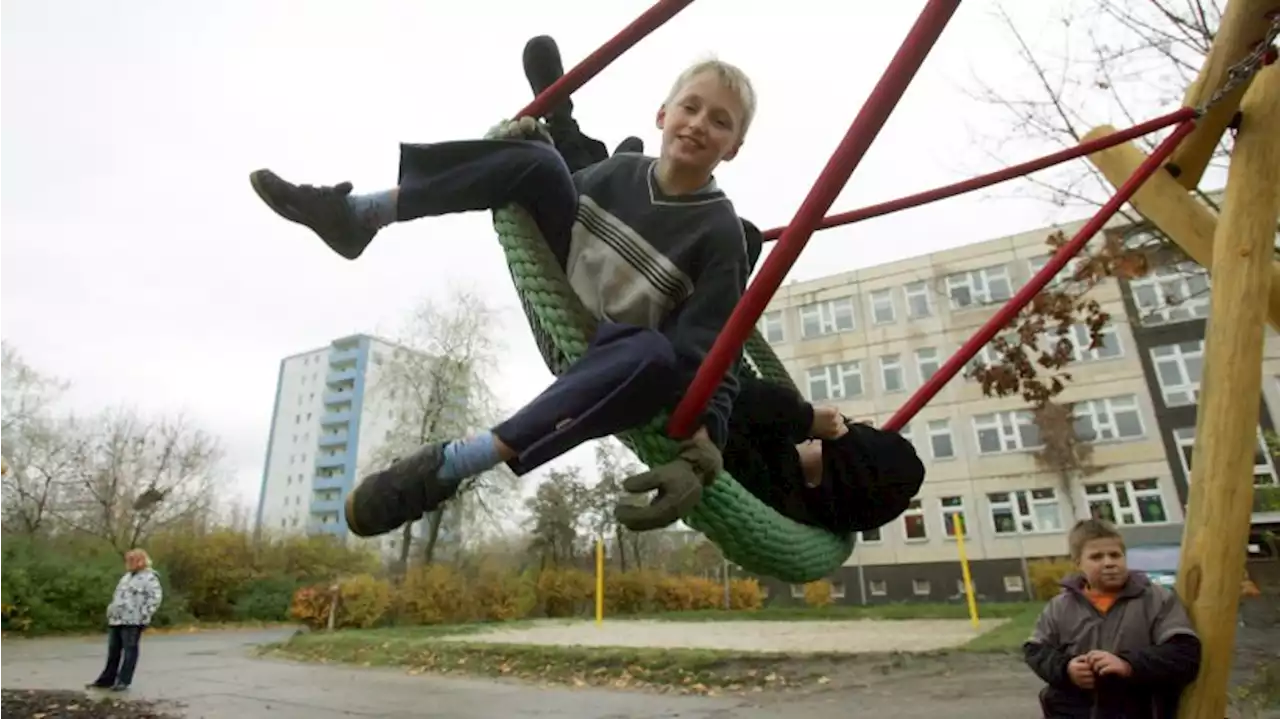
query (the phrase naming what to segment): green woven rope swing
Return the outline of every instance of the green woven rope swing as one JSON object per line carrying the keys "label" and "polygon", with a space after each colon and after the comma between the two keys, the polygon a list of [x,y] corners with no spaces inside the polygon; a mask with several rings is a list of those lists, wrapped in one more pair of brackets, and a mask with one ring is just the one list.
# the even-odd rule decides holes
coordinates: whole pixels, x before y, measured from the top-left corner
{"label": "green woven rope swing", "polygon": [[[714,483],[705,489],[699,504],[684,521],[720,547],[727,559],[749,571],[793,583],[814,581],[832,574],[851,554],[855,543],[852,535],[841,536],[793,521],[774,510],[742,487],[730,474],[722,471]],[[529,214],[516,205],[493,211],[494,224],[515,285],[538,346],[549,369],[557,376],[583,355],[594,332],[595,321],[583,307]],[[666,435],[666,414],[654,418],[649,424],[618,436],[649,468],[664,464],[676,458],[677,443]],[[768,381],[794,386],[783,365],[757,331],[746,342],[745,351],[759,376]]]}

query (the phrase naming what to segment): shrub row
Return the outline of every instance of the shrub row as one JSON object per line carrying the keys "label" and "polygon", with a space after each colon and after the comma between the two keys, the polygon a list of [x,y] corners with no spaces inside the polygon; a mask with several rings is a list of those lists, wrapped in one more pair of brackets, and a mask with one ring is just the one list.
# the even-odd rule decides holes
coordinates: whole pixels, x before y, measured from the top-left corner
{"label": "shrub row", "polygon": [[[366,628],[390,624],[448,624],[479,621],[506,621],[531,617],[567,617],[592,615],[595,604],[595,577],[587,571],[555,568],[521,573],[483,568],[466,573],[446,564],[413,568],[396,583],[367,574],[351,576],[333,584],[323,583],[301,588],[294,595],[289,616],[314,628],[327,627],[332,610],[335,627]],[[695,576],[676,576],[648,570],[606,574],[604,586],[604,612],[611,615],[630,615],[676,611],[724,609],[726,601],[723,583]],[[764,595],[755,579],[739,579],[729,582],[729,609],[759,609]]]}

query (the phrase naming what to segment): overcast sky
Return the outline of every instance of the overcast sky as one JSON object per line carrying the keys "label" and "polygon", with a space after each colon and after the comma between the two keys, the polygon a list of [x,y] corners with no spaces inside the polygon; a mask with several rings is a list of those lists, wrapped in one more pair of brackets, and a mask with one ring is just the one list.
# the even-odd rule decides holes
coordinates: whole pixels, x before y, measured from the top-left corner
{"label": "overcast sky", "polygon": [[[248,172],[267,166],[293,181],[328,184],[351,179],[359,192],[385,188],[395,182],[399,142],[474,138],[530,100],[520,61],[524,41],[543,32],[557,37],[568,64],[579,60],[650,5],[646,0],[515,2],[511,0],[364,0],[360,3],[235,0],[211,2],[64,0],[7,0],[3,9],[3,332],[36,367],[72,381],[74,406],[89,410],[124,402],[147,412],[184,412],[224,439],[240,497],[257,501],[279,360],[354,332],[391,333],[419,298],[445,295],[451,283],[472,287],[508,309],[506,368],[495,380],[502,400],[515,408],[550,381],[528,334],[486,212],[391,226],[356,263],[340,259],[304,228],[285,222],[264,207],[249,188]],[[611,146],[628,134],[640,135],[656,151],[654,115],[675,74],[709,52],[742,66],[754,78],[760,111],[740,156],[717,174],[741,214],[765,228],[787,223],[925,2],[701,0],[627,54],[575,97],[581,126]],[[996,123],[999,111],[966,97],[976,72],[989,84],[1015,87],[1028,81],[1008,35],[991,16],[989,1],[965,2],[833,209],[845,210],[992,170],[999,164],[974,146],[973,128]],[[1047,203],[1011,198],[1007,187],[816,235],[789,276],[803,280],[1040,227],[1058,217]],[[1051,20],[1054,2],[1015,3],[1034,42],[1052,43],[1061,33]],[[589,450],[566,460],[590,463]]]}

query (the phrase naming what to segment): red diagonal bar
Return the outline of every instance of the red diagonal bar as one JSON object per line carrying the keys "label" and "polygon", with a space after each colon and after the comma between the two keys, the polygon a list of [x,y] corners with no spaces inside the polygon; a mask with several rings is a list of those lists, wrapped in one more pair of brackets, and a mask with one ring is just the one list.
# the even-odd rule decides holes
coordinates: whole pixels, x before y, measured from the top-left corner
{"label": "red diagonal bar", "polygon": [[661,0],[599,48],[580,62],[540,94],[528,105],[516,114],[515,118],[527,116],[538,118],[543,116],[552,108],[561,103],[625,52],[691,4],[694,0]]}
{"label": "red diagonal bar", "polygon": [[690,434],[713,393],[738,355],[747,336],[822,218],[842,189],[891,113],[959,5],[961,0],[929,0],[901,46],[807,196],[774,251],[770,254],[756,279],[747,290],[700,367],[687,392],[671,416],[668,430],[673,437],[685,437]]}
{"label": "red diagonal bar", "polygon": [[1195,127],[1195,119],[1186,119],[1173,131],[1135,171],[1116,193],[1071,240],[1058,250],[1044,267],[964,344],[884,425],[885,429],[898,431],[908,422],[1002,329],[1015,319],[1018,314],[1066,265],[1133,195],[1149,177],[1159,170],[1178,145]]}
{"label": "red diagonal bar", "polygon": [[[826,229],[890,214],[905,209],[912,208],[980,189],[1106,149],[1196,116],[1196,111],[1191,108],[1183,108],[1138,125],[1026,162],[973,178],[881,203],[825,217],[816,229]],[[763,232],[763,238],[766,242],[778,239],[787,228],[780,227]]]}

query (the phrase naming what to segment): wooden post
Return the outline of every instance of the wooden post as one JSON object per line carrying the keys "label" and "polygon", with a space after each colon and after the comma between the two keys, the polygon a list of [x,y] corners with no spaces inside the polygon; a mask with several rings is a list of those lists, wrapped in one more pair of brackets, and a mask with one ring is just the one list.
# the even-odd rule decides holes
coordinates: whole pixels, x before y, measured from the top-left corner
{"label": "wooden post", "polygon": [[1188,719],[1225,716],[1230,673],[1252,505],[1254,456],[1261,389],[1265,302],[1272,278],[1271,261],[1280,203],[1280,119],[1280,65],[1262,70],[1242,102],[1243,124],[1237,136],[1229,170],[1225,199],[1213,246],[1214,269],[1201,396],[1198,414],[1191,483],[1177,588],[1205,648],[1200,673],[1183,697],[1178,716]]}
{"label": "wooden post", "polygon": [[[1179,246],[1189,257],[1213,273],[1213,240],[1218,223],[1214,213],[1194,197],[1165,170],[1159,170],[1132,196],[1131,203],[1139,213]],[[1132,143],[1125,143],[1087,156],[1089,160],[1105,177],[1117,189],[1134,173],[1148,155]],[[1272,277],[1267,303],[1270,323],[1280,331],[1280,263],[1270,262]],[[1083,142],[1114,133],[1115,129],[1107,124],[1092,130],[1082,138]]]}
{"label": "wooden post", "polygon": [[[1280,0],[1228,0],[1210,50],[1199,74],[1184,96],[1183,107],[1197,107],[1209,99],[1226,81],[1229,68],[1252,51],[1256,44],[1263,39],[1268,28],[1267,13],[1280,11]],[[1235,113],[1250,83],[1246,80],[1241,86],[1227,95],[1198,122],[1196,128],[1180,145],[1168,163],[1177,168],[1177,181],[1187,190],[1197,186],[1217,146]]]}

